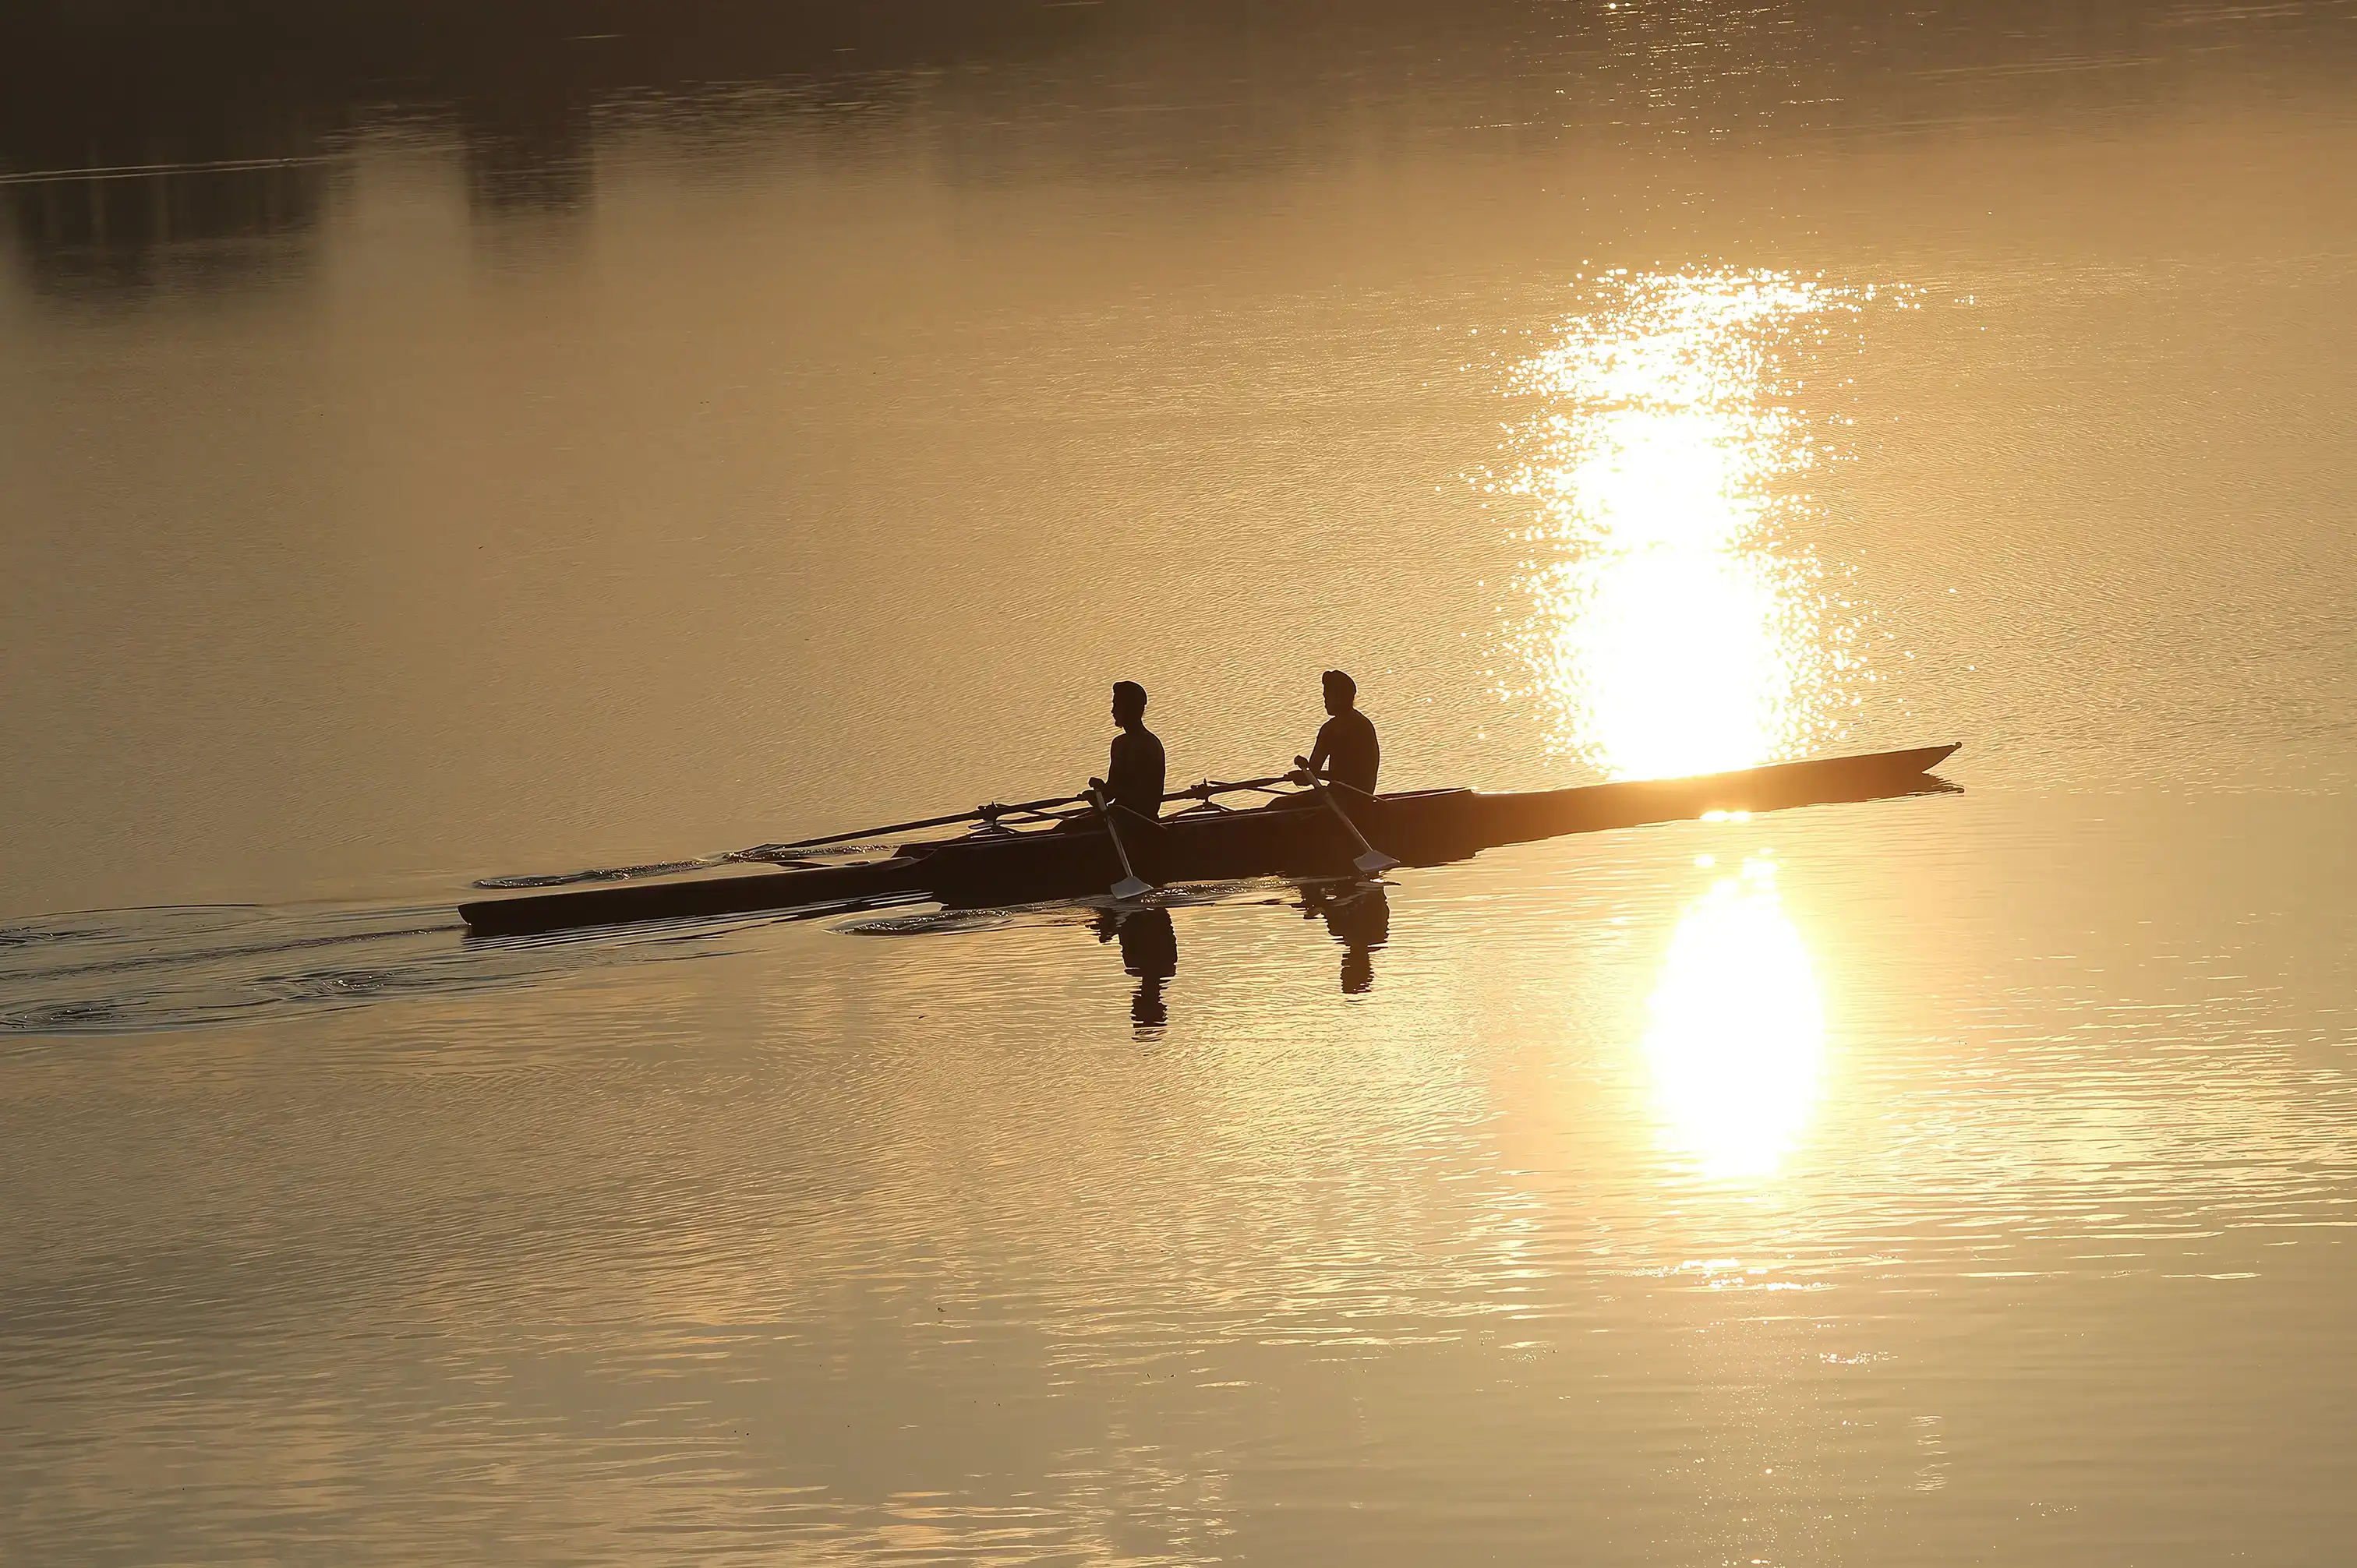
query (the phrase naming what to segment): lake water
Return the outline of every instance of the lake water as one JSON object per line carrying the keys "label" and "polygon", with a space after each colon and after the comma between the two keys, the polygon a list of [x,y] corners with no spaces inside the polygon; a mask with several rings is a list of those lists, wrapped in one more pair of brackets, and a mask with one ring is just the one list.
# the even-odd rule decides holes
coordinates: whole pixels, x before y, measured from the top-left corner
{"label": "lake water", "polygon": [[[0,1562],[50,1563],[2329,1563],[2357,1528],[2357,5],[1765,4],[726,4],[258,0],[228,12],[30,0],[0,16]],[[1107,682],[1143,681],[1177,781],[1272,772],[1308,743],[1324,666],[1350,668],[1385,740],[1384,784],[1530,788],[1960,739],[1952,793],[1554,841],[1394,875],[1374,895],[1270,880],[1174,899],[1175,976],[1139,976],[1097,910],[887,911],[468,945],[452,910],[479,876],[633,865],[1064,789],[1103,766]]]}

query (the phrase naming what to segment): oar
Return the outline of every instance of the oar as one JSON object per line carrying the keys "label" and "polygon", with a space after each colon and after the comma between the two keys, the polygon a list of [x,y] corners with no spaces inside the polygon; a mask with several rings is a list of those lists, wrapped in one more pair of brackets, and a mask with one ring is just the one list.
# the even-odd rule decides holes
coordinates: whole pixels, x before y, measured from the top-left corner
{"label": "oar", "polygon": [[1005,805],[993,805],[958,813],[886,825],[788,843],[766,844],[736,853],[734,859],[772,858],[791,852],[829,845],[883,838],[899,833],[972,822],[995,822],[1001,816],[1039,812],[1060,806],[1082,803],[1091,799],[1086,793]]}
{"label": "oar", "polygon": [[1089,796],[1104,822],[1125,876],[1110,888],[1111,896],[1118,899],[1131,899],[1149,891],[1152,885],[1137,876],[1112,813],[1100,790],[1092,789]]}
{"label": "oar", "polygon": [[1306,757],[1297,757],[1296,763],[1312,789],[1342,823],[1351,839],[1361,852],[1352,863],[1362,875],[1372,875],[1397,866],[1402,863],[1370,845],[1353,821],[1320,783]]}
{"label": "oar", "polygon": [[[973,822],[995,822],[1004,816],[1040,815],[1054,808],[1088,802],[1092,797],[1087,793],[1001,805],[989,805],[963,812],[847,832],[788,843],[765,844],[720,857],[738,861],[779,858],[793,852],[835,844],[881,839],[900,833]],[[1228,783],[1210,781],[1164,795],[1164,804],[1187,800],[1206,800],[1215,794],[1259,789],[1284,780],[1282,775]]]}

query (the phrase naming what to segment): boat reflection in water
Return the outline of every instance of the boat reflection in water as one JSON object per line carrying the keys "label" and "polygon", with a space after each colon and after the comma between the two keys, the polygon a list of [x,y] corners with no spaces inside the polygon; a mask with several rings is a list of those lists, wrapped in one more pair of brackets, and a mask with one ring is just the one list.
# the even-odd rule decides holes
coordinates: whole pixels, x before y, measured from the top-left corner
{"label": "boat reflection in water", "polygon": [[1330,934],[1345,950],[1340,971],[1340,988],[1345,994],[1362,994],[1371,989],[1373,978],[1372,951],[1387,944],[1391,918],[1385,886],[1379,882],[1304,882],[1298,884],[1305,918],[1322,917]]}
{"label": "boat reflection in water", "polygon": [[1685,911],[1673,935],[1650,1004],[1650,1025],[1643,1042],[1670,1143],[1695,1157],[1706,1176],[1738,1177],[1772,1175],[1804,1129],[1821,1091],[1825,1032],[1818,985],[1799,933],[1782,908],[1770,860],[1747,861],[1739,875],[1720,879]]}
{"label": "boat reflection in water", "polygon": [[[1322,918],[1334,940],[1341,945],[1340,988],[1345,994],[1362,994],[1371,989],[1373,978],[1372,953],[1389,940],[1390,914],[1385,886],[1378,883],[1326,880],[1297,882],[1304,918]],[[1169,1020],[1164,988],[1178,968],[1176,931],[1169,910],[1158,905],[1099,910],[1090,927],[1101,944],[1118,943],[1125,972],[1138,981],[1131,1004],[1131,1018],[1140,1030],[1161,1029]]]}
{"label": "boat reflection in water", "polygon": [[1515,471],[1508,488],[1535,504],[1538,553],[1523,580],[1533,610],[1520,635],[1534,701],[1552,720],[1554,746],[1617,779],[1680,776],[1751,767],[1837,740],[1849,681],[1866,677],[1853,628],[1829,604],[1814,556],[1781,533],[1790,479],[1814,461],[1814,443],[1786,403],[1779,367],[1799,342],[1859,306],[1841,292],[1782,274],[1757,273],[1598,279],[1587,310],[1566,324],[1555,347],[1516,367],[1512,385],[1540,406],[1509,438]]}
{"label": "boat reflection in water", "polygon": [[1161,1027],[1168,1023],[1168,1009],[1163,998],[1163,985],[1175,974],[1177,966],[1176,933],[1168,911],[1158,906],[1125,910],[1101,910],[1094,926],[1100,943],[1118,940],[1125,971],[1139,981],[1130,1006],[1133,1022],[1142,1029]]}

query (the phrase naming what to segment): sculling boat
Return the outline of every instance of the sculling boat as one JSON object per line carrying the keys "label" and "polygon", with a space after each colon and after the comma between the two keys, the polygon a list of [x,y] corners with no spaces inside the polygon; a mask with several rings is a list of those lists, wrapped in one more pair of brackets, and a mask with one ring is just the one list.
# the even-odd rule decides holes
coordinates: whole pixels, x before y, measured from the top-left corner
{"label": "sculling boat", "polygon": [[[1115,810],[1119,845],[1092,810],[1054,816],[1055,800],[992,808],[903,828],[978,821],[982,826],[957,838],[904,843],[877,857],[846,864],[811,864],[805,852],[865,835],[847,834],[746,852],[740,865],[680,879],[639,881],[468,902],[458,910],[474,936],[514,936],[627,923],[928,898],[952,908],[986,908],[1098,894],[1132,874],[1161,885],[1269,875],[1350,875],[1367,846],[1407,865],[1442,865],[1503,844],[1731,812],[1890,798],[1952,789],[1929,775],[1959,747],[1956,744],[1773,765],[1718,774],[1510,794],[1445,788],[1366,797],[1329,789],[1325,802],[1304,791],[1251,810],[1223,806],[1214,797],[1243,789],[1273,790],[1277,779],[1195,787],[1166,798],[1194,804],[1153,824]],[[1038,820],[1038,827],[1008,827],[1007,816]]]}

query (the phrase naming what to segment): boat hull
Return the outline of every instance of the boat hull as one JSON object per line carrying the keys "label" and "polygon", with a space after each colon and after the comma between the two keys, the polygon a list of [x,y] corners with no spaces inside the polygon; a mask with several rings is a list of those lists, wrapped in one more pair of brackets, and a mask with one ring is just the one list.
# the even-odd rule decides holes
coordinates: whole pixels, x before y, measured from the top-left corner
{"label": "boat hull", "polygon": [[[468,903],[459,912],[476,936],[509,936],[652,920],[733,915],[924,896],[951,908],[983,908],[1102,893],[1124,874],[1103,825],[1083,828],[975,834],[948,841],[907,844],[882,862],[579,889]],[[1715,811],[1766,811],[1808,805],[1890,798],[1947,788],[1929,775],[1958,747],[1950,745],[1783,764],[1687,779],[1619,782],[1547,791],[1491,794],[1467,789],[1437,789],[1364,798],[1334,791],[1368,843],[1407,865],[1437,865],[1510,843],[1700,817]],[[1153,824],[1125,827],[1123,840],[1140,875],[1160,884],[1227,880],[1264,875],[1351,875],[1358,846],[1332,811],[1302,796],[1261,810],[1193,809]]]}
{"label": "boat hull", "polygon": [[[1435,865],[1514,843],[1700,817],[1713,811],[1761,811],[1916,793],[1932,787],[1928,772],[1957,749],[1953,745],[1849,757],[1819,759],[1680,779],[1630,781],[1548,791],[1490,794],[1468,789],[1440,789],[1365,798],[1332,790],[1369,844],[1407,865]],[[1147,825],[1125,826],[1124,842],[1139,874],[1157,884],[1228,880],[1260,875],[1350,875],[1359,847],[1333,812],[1304,796],[1262,811],[1198,809]],[[1103,892],[1124,874],[1107,834],[1097,828],[1077,832],[1005,834],[903,847],[922,859],[922,879],[931,896],[950,908],[980,908]]]}
{"label": "boat hull", "polygon": [[879,863],[756,872],[674,881],[647,881],[462,903],[458,911],[473,937],[518,936],[660,920],[730,916],[921,895],[924,890],[914,862],[897,857]]}

